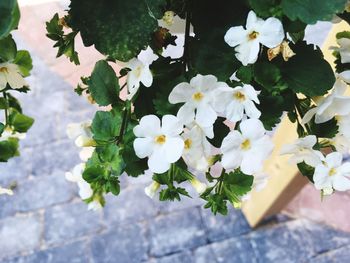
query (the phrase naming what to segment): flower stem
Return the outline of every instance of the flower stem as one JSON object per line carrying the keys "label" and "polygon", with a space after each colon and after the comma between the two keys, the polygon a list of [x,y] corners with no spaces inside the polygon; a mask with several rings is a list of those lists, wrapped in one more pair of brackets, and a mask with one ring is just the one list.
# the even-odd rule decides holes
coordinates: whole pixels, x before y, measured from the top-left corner
{"label": "flower stem", "polygon": [[[5,125],[7,126],[9,122],[8,107],[8,105],[6,105],[4,110],[5,114]],[[7,96],[6,92],[3,92],[3,96],[7,104],[8,99],[7,101]]]}

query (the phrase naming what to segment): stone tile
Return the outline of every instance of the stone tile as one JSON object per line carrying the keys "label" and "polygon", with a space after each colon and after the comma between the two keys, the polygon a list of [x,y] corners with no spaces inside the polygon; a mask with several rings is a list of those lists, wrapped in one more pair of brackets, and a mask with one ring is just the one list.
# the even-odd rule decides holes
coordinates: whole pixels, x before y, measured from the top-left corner
{"label": "stone tile", "polygon": [[151,245],[150,254],[157,257],[172,253],[183,251],[187,249],[192,249],[198,247],[207,243],[207,239],[205,235],[205,231],[198,209],[189,209],[184,211],[169,214],[165,216],[161,216],[153,220],[150,224],[150,230],[149,232]]}
{"label": "stone tile", "polygon": [[39,214],[33,214],[31,215],[26,215],[13,217],[9,217],[0,221],[0,259],[3,257],[8,257],[17,255],[22,252],[28,252],[38,248],[40,245],[40,241],[43,229],[43,227]]}
{"label": "stone tile", "polygon": [[0,216],[2,217],[7,216],[16,212],[26,212],[42,208],[48,207],[55,204],[66,202],[74,197],[73,185],[65,180],[64,174],[57,172],[48,177],[38,178],[25,181],[20,181],[14,191],[14,196],[0,196]]}
{"label": "stone tile", "polygon": [[81,202],[65,205],[54,207],[46,210],[45,215],[45,239],[48,245],[55,244],[62,244],[69,240],[74,240],[79,238],[85,236],[98,232],[102,229],[101,220],[101,211],[91,211],[87,210],[87,205],[81,201]]}
{"label": "stone tile", "polygon": [[75,165],[81,162],[79,158],[79,148],[75,146],[74,142],[68,139],[66,140],[52,143],[48,145],[43,145],[39,147],[36,147],[31,158],[33,167],[33,172],[32,172],[34,176],[46,176],[51,174],[56,171],[62,172],[63,176],[66,171],[71,170]]}
{"label": "stone tile", "polygon": [[26,256],[18,257],[8,260],[7,263],[68,263],[66,262],[73,263],[84,263],[89,262],[90,253],[87,246],[86,242],[76,242],[74,243],[68,244],[61,247],[56,247],[41,251],[38,251],[30,255]]}
{"label": "stone tile", "polygon": [[348,262],[350,253],[349,255],[350,248],[349,246],[345,246],[336,250],[328,252],[328,253],[321,254],[313,258],[309,261],[307,262],[312,263],[337,263]]}
{"label": "stone tile", "polygon": [[32,155],[32,150],[30,149],[24,149],[22,146],[20,149],[21,156],[10,159],[7,163],[0,163],[0,169],[1,173],[0,178],[0,185],[4,186],[8,186],[12,183],[26,178],[31,174],[32,166],[31,160],[30,159]]}
{"label": "stone tile", "polygon": [[[214,242],[211,246],[215,256],[216,256],[216,261],[226,263],[230,262],[239,263],[244,263],[248,262],[252,263],[259,262],[255,254],[252,246],[248,237],[238,237],[215,243]],[[264,262],[278,262],[276,261],[261,261]]]}
{"label": "stone tile", "polygon": [[345,246],[350,244],[350,234],[344,232],[338,231],[328,226],[321,224],[314,223],[310,221],[305,221],[304,225],[306,230],[310,236],[313,245],[314,251],[317,254],[323,253],[332,250]]}
{"label": "stone tile", "polygon": [[217,263],[217,260],[212,247],[211,245],[207,245],[202,247],[197,248],[194,252],[193,259],[195,260],[192,262],[197,263]]}
{"label": "stone tile", "polygon": [[288,263],[303,262],[313,256],[313,249],[310,237],[303,226],[303,222],[299,220],[295,221],[292,221],[285,224],[281,224],[273,227],[270,226],[265,228],[259,229],[249,235],[251,239],[252,244],[257,256],[261,262],[283,262]]}
{"label": "stone tile", "polygon": [[101,235],[94,237],[91,242],[92,255],[94,262],[103,263],[125,262],[126,263],[140,262],[147,259],[148,242],[145,238],[144,234],[144,230],[141,224],[131,224],[130,225],[126,225],[115,228],[111,231]]}
{"label": "stone tile", "polygon": [[107,202],[104,211],[105,219],[107,225],[119,224],[123,222],[134,222],[143,220],[148,219],[157,215],[158,211],[157,207],[152,199],[145,195],[143,187],[130,187],[122,190],[119,196],[108,195]]}
{"label": "stone tile", "polygon": [[151,260],[150,263],[193,263],[194,261],[191,252],[187,251],[188,252],[174,254],[172,255],[159,258]]}
{"label": "stone tile", "polygon": [[213,242],[241,235],[249,232],[251,229],[244,216],[240,210],[236,210],[232,208],[233,209],[229,209],[229,212],[227,216],[219,215],[213,215],[209,209],[200,209],[205,227],[206,226],[208,234],[208,238],[210,242]]}

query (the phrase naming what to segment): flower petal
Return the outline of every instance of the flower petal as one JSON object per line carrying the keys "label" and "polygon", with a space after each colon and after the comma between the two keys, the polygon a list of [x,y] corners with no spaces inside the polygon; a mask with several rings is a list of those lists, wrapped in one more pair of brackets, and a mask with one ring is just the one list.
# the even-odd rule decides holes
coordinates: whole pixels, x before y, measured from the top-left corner
{"label": "flower petal", "polygon": [[259,41],[265,46],[269,48],[273,48],[277,46],[282,42],[284,38],[284,33],[283,26],[281,22],[281,21],[275,18],[271,17],[266,20],[262,25],[259,37]]}
{"label": "flower petal", "polygon": [[342,154],[338,152],[332,152],[326,156],[325,160],[329,168],[336,168],[340,166],[342,166],[341,165],[343,158]]}
{"label": "flower petal", "polygon": [[194,92],[194,90],[189,83],[184,82],[175,86],[173,90],[171,92],[168,99],[171,104],[183,103],[191,99],[192,95]]}
{"label": "flower petal", "polygon": [[170,136],[175,136],[180,134],[183,130],[183,126],[182,124],[176,116],[170,115],[164,115],[162,118],[162,127],[161,129],[163,134]]}
{"label": "flower petal", "polygon": [[164,147],[157,149],[156,149],[150,157],[149,156],[148,163],[149,169],[154,173],[163,173],[169,170],[170,166],[170,163],[166,160],[164,151],[162,148]]}
{"label": "flower petal", "polygon": [[266,131],[261,121],[257,119],[247,119],[249,120],[242,121],[240,125],[240,129],[243,136],[250,139],[254,140],[263,137],[266,132]]}
{"label": "flower petal", "polygon": [[195,110],[194,106],[189,103],[185,103],[179,110],[177,114],[177,118],[181,121],[180,122],[186,125],[191,123],[194,121],[195,117]]}
{"label": "flower petal", "polygon": [[334,179],[333,180],[333,188],[338,191],[345,191],[350,190],[350,180],[347,178],[341,175],[335,175]]}
{"label": "flower petal", "polygon": [[145,87],[150,87],[152,85],[153,81],[153,77],[152,73],[149,68],[147,65],[147,67],[145,66],[142,71],[141,73],[140,80]]}
{"label": "flower petal", "polygon": [[153,152],[154,148],[154,140],[153,142],[152,138],[136,138],[133,144],[134,150],[137,156],[142,159],[143,158],[150,156]]}
{"label": "flower petal", "polygon": [[184,147],[184,141],[179,137],[177,138],[167,138],[166,142],[164,146],[165,156],[166,160],[170,163],[173,163],[179,160],[183,153]]}
{"label": "flower petal", "polygon": [[260,118],[261,114],[261,113],[257,108],[254,103],[250,100],[246,100],[244,103],[244,107],[246,115],[250,118],[256,119]]}
{"label": "flower petal", "polygon": [[242,27],[244,26],[238,26],[234,27],[231,27],[226,33],[224,37],[225,42],[230,46],[232,47],[236,47],[236,46],[241,44],[247,41],[247,31]]}
{"label": "flower petal", "polygon": [[158,117],[154,115],[147,115],[143,117],[142,117],[140,121],[140,124],[134,127],[133,131],[136,137],[153,137],[160,134],[161,129],[160,128],[160,121]]}
{"label": "flower petal", "polygon": [[196,116],[196,122],[202,127],[207,127],[212,126],[217,118],[217,114],[210,105],[206,104],[200,104],[197,109]]}
{"label": "flower petal", "polygon": [[247,64],[252,64],[256,62],[258,58],[258,56],[260,49],[260,44],[257,40],[254,40],[247,42],[240,45],[235,48],[236,54],[236,58],[245,66],[249,65]]}

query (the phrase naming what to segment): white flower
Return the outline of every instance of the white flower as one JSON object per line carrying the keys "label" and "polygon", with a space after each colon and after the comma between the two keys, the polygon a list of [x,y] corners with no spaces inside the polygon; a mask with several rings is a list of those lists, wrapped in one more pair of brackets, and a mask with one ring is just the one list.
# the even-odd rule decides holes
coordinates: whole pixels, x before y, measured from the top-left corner
{"label": "white flower", "polygon": [[201,194],[206,190],[207,186],[207,185],[201,182],[197,179],[194,176],[190,181],[191,184],[196,191],[197,193]]}
{"label": "white flower", "polygon": [[89,198],[93,195],[93,191],[91,188],[90,184],[85,181],[82,176],[82,174],[85,168],[85,164],[83,163],[79,163],[81,164],[76,165],[71,172],[67,172],[65,175],[65,176],[67,180],[78,184],[79,190],[79,196],[84,200]]}
{"label": "white flower", "polygon": [[231,27],[227,32],[225,36],[225,42],[232,47],[235,47],[236,55],[237,59],[242,62],[243,65],[254,64],[257,60],[260,49],[260,43],[269,48],[273,48],[279,45],[283,41],[284,37],[284,32],[282,23],[277,19],[272,17],[265,20],[258,18],[254,12],[250,11],[247,18],[246,29],[242,26]]}
{"label": "white flower", "polygon": [[93,153],[95,149],[94,147],[84,147],[79,153],[79,155],[80,159],[84,162],[86,162],[91,158]]}
{"label": "white flower", "polygon": [[350,70],[347,70],[342,72],[338,75],[340,79],[349,84],[350,82]]}
{"label": "white flower", "polygon": [[88,210],[96,211],[101,209],[102,207],[101,203],[97,200],[94,200],[88,204]]}
{"label": "white flower", "polygon": [[226,170],[240,167],[243,173],[251,175],[262,170],[263,162],[270,154],[273,149],[273,144],[270,138],[266,135],[266,131],[263,126],[260,120],[254,119],[249,119],[241,122],[240,127],[241,133],[236,130],[230,132],[224,139],[222,143],[221,150],[223,155],[222,158],[222,165]]}
{"label": "white flower", "polygon": [[345,115],[343,116],[336,116],[337,124],[339,127],[339,133],[349,138],[350,140],[350,133],[349,135],[350,127],[350,115]]}
{"label": "white flower", "polygon": [[187,164],[195,169],[203,172],[207,171],[210,165],[211,153],[211,145],[206,138],[205,134],[199,126],[195,125],[189,130],[185,131],[182,137],[184,141],[184,148],[183,157]]}
{"label": "white flower", "polygon": [[145,190],[145,193],[148,197],[153,198],[158,190],[159,190],[160,186],[159,182],[153,181],[149,186],[145,187],[144,192]]}
{"label": "white flower", "polygon": [[259,92],[254,89],[251,85],[244,85],[241,87],[237,87],[233,88],[227,87],[220,87],[215,93],[214,106],[215,110],[219,112],[223,112],[226,118],[232,122],[236,122],[242,120],[244,116],[244,112],[249,118],[260,118],[261,113],[256,107],[254,103],[258,104],[260,103],[258,97]]}
{"label": "white flower", "polygon": [[348,154],[350,150],[350,139],[346,136],[344,134],[338,133],[335,137],[331,139],[331,144],[335,147],[337,151],[343,154]]}
{"label": "white flower", "polygon": [[208,75],[204,76],[200,74],[191,79],[190,83],[181,83],[176,86],[172,91],[169,96],[169,102],[173,104],[181,103],[185,103],[179,110],[177,117],[186,125],[191,123],[194,121],[201,127],[211,127],[214,123],[217,118],[217,114],[211,105],[213,100],[213,91],[221,86],[227,86],[227,84],[222,82],[218,82],[216,77],[212,75]]}
{"label": "white flower", "polygon": [[7,83],[10,87],[14,89],[19,89],[27,85],[27,84],[24,79],[20,72],[19,67],[15,64],[10,63],[6,62],[7,63],[0,63],[0,91],[6,88]]}
{"label": "white flower", "polygon": [[313,178],[315,185],[316,189],[321,190],[325,189],[329,194],[329,189],[334,189],[338,191],[345,191],[350,189],[350,163],[346,163],[342,164],[343,157],[341,153],[337,152],[333,152],[326,156],[324,161],[317,166],[316,165],[315,172]]}
{"label": "white flower", "polygon": [[3,194],[9,195],[13,195],[13,191],[11,189],[3,188],[0,186],[0,195],[5,195]]}
{"label": "white flower", "polygon": [[162,126],[159,119],[156,115],[148,115],[141,118],[140,124],[135,127],[133,131],[137,138],[135,140],[133,145],[136,155],[141,158],[149,157],[148,162],[148,166],[153,173],[164,173],[170,168],[170,164],[179,160],[183,152],[184,147],[184,143],[179,134],[183,131],[183,127],[178,118],[172,115],[166,115],[162,117]]}
{"label": "white flower", "polygon": [[137,92],[139,88],[141,83],[146,87],[150,87],[153,82],[153,76],[151,71],[149,67],[152,62],[157,59],[157,56],[155,55],[150,47],[140,53],[137,58],[132,59],[127,63],[126,67],[131,70],[127,76],[127,85],[129,93],[128,97],[129,101]]}
{"label": "white flower", "polygon": [[298,139],[292,144],[287,145],[283,145],[280,154],[284,155],[287,154],[293,154],[293,156],[288,160],[292,164],[296,164],[304,162],[308,165],[312,166],[313,167],[317,166],[321,161],[321,158],[324,156],[320,152],[313,149],[313,148],[317,142],[317,139],[315,135],[310,135],[303,138]]}
{"label": "white flower", "polygon": [[342,116],[345,115],[350,114],[350,97],[344,96],[347,87],[346,83],[339,79],[335,83],[333,91],[326,97],[320,98],[317,102],[317,106],[309,110],[305,115],[302,121],[303,124],[308,123],[315,115],[315,122],[317,124],[326,122],[330,120],[334,117],[338,115]]}
{"label": "white flower", "polygon": [[96,142],[94,141],[92,137],[93,135],[91,129],[91,121],[85,121],[87,122],[78,123],[74,123],[68,124],[67,129],[66,131],[69,138],[71,139],[75,139],[75,144],[79,147],[87,147],[96,146]]}
{"label": "white flower", "polygon": [[348,38],[341,38],[336,40],[339,46],[339,48],[334,48],[339,52],[341,59],[341,63],[345,64],[346,63],[350,63],[350,39]]}
{"label": "white flower", "polygon": [[16,132],[9,126],[7,126],[4,130],[0,137],[0,141],[4,141],[9,139],[10,138],[15,138],[20,140],[25,139],[26,135],[26,133],[22,133]]}

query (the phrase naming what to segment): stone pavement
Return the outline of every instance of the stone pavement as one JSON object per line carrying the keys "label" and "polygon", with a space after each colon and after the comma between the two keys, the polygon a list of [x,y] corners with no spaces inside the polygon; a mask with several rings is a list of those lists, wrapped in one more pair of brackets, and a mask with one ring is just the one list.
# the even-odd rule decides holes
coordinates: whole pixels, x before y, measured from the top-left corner
{"label": "stone pavement", "polygon": [[93,117],[95,109],[82,98],[78,97],[72,90],[81,75],[90,73],[92,66],[98,55],[86,48],[82,57],[87,59],[77,71],[63,58],[55,61],[51,42],[44,38],[43,22],[60,7],[56,3],[22,9],[22,20],[17,38],[20,42],[20,47],[28,48],[27,44],[31,43],[34,62],[34,69],[29,81],[32,88],[30,95],[20,96],[25,112],[36,118],[36,122],[21,145],[21,157],[16,158],[5,164],[0,164],[0,185],[7,186],[16,181],[17,186],[14,197],[0,196],[0,262],[36,263],[105,262],[125,263],[134,262],[167,263],[263,262],[347,262],[350,254],[350,234],[301,218],[295,219],[280,215],[271,218],[254,230],[249,227],[241,212],[232,210],[228,217],[216,216],[201,207],[201,201],[196,199],[187,199],[181,203],[160,203],[145,196],[143,190],[150,178],[126,178],[122,181],[123,191],[119,197],[109,196],[104,210],[97,212],[88,211],[86,205],[78,198],[76,185],[65,181],[64,174],[79,162],[78,152],[73,142],[66,137],[65,128],[68,123],[82,121]]}

